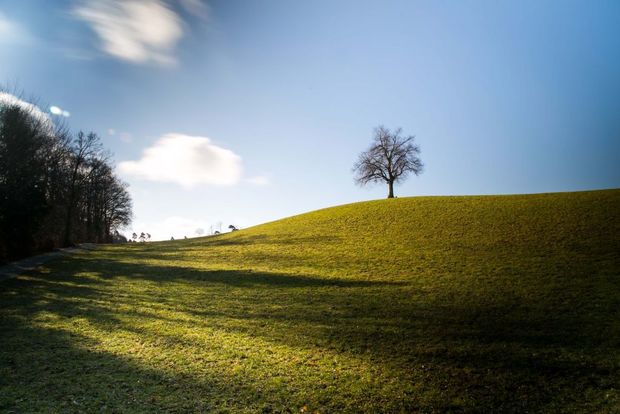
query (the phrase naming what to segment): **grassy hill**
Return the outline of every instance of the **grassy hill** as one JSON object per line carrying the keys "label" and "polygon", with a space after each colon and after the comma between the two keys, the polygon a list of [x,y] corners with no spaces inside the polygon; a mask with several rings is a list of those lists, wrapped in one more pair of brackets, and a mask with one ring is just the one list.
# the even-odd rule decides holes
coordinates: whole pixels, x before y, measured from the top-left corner
{"label": "grassy hill", "polygon": [[358,203],[316,211],[221,236],[169,242],[104,247],[50,263],[46,268],[0,285],[0,411],[9,412],[321,412],[620,412],[620,190],[587,192],[507,196],[405,198]]}

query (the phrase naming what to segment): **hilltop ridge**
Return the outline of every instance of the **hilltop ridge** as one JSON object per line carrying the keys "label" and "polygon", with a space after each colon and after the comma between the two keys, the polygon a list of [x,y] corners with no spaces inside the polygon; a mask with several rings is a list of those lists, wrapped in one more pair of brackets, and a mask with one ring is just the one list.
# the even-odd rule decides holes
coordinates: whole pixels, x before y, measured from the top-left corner
{"label": "hilltop ridge", "polygon": [[311,212],[220,236],[165,242],[109,245],[54,262],[47,269],[4,282],[0,294],[0,329],[4,340],[0,355],[0,407],[20,412],[64,411],[78,403],[80,411],[150,411],[292,412],[394,413],[401,412],[616,412],[620,404],[620,190],[509,196],[397,198],[345,205]]}

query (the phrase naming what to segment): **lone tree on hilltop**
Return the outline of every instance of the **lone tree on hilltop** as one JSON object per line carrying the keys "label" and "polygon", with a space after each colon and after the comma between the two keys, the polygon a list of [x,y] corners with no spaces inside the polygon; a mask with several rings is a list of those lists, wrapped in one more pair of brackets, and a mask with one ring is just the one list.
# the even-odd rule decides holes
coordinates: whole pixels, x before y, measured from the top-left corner
{"label": "lone tree on hilltop", "polygon": [[353,168],[355,175],[355,180],[358,185],[365,185],[372,182],[384,182],[388,184],[388,198],[394,198],[393,183],[403,180],[410,173],[417,175],[421,174],[424,166],[419,156],[421,149],[414,141],[414,136],[403,137],[401,128],[392,131],[380,125],[375,130],[372,144],[368,150],[361,153]]}

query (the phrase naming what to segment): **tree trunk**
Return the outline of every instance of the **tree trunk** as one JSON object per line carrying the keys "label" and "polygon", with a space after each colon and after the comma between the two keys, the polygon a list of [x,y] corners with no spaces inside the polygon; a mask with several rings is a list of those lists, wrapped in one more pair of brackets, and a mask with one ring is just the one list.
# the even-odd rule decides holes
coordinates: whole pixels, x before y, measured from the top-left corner
{"label": "tree trunk", "polygon": [[67,210],[65,226],[64,242],[64,246],[69,246],[72,244],[71,239],[73,211],[75,201],[76,193],[77,177],[81,161],[79,158],[75,160],[76,163],[72,174],[70,188],[69,201],[67,206]]}
{"label": "tree trunk", "polygon": [[394,182],[392,181],[390,181],[388,182],[389,190],[388,198],[394,198],[393,184]]}

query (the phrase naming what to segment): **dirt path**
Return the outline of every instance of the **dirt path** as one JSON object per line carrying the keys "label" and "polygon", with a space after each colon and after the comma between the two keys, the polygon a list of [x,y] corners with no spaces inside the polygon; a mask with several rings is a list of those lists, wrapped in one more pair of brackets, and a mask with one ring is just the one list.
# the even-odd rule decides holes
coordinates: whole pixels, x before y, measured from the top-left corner
{"label": "dirt path", "polygon": [[24,259],[0,266],[0,282],[14,278],[28,271],[32,270],[57,257],[68,255],[83,250],[92,250],[97,247],[93,244],[82,244],[77,247],[65,248]]}

